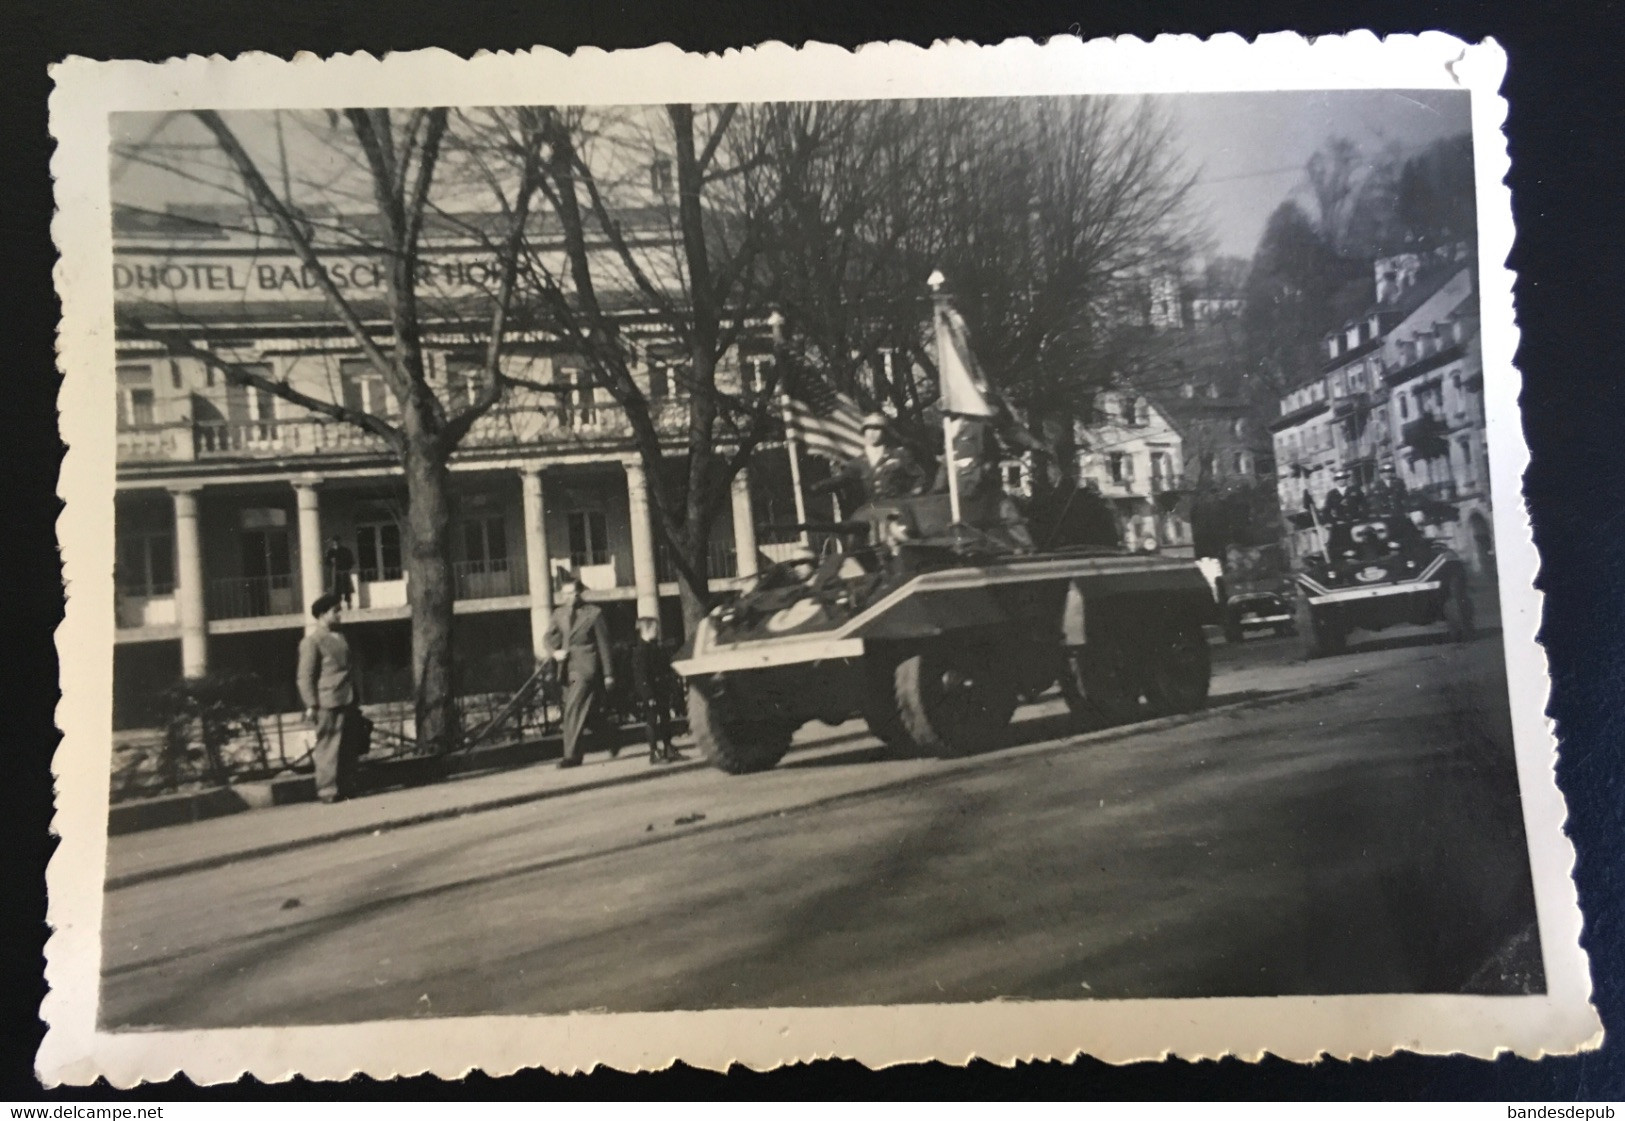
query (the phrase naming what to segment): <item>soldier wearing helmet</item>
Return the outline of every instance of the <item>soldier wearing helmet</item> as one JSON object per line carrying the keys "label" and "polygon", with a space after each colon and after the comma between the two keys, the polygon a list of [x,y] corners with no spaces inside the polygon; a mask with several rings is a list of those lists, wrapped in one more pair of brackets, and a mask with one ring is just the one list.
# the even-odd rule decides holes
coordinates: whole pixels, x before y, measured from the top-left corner
{"label": "soldier wearing helmet", "polygon": [[855,498],[854,508],[875,500],[908,497],[922,493],[927,481],[914,456],[897,441],[885,416],[875,411],[862,419],[863,449],[829,478],[808,488],[811,494],[837,492],[848,498]]}

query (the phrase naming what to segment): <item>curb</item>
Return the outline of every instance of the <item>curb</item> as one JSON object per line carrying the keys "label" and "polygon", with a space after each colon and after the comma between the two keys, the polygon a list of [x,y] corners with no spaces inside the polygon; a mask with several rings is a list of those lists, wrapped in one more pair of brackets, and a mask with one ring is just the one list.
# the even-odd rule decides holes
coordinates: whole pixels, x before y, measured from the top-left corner
{"label": "curb", "polygon": [[[565,795],[655,780],[668,775],[711,769],[708,761],[697,759],[671,766],[545,790],[532,791],[421,812],[374,823],[343,828],[110,877],[104,881],[104,890],[109,892],[149,882],[321,845],[326,843],[531,803]],[[1017,746],[1003,757],[1023,758],[1066,750],[1081,745],[1115,741],[1133,735],[1187,725],[1213,715],[1328,695],[1354,687],[1353,683],[1339,682],[1257,695],[1240,694],[1235,700],[1189,713],[1168,716],[1067,736],[1061,741]],[[834,797],[844,799],[951,776],[976,765],[991,752],[960,759],[943,760],[944,766],[931,774],[913,776]]]}
{"label": "curb", "polygon": [[159,879],[222,867],[233,863],[286,853],[331,842],[459,817],[467,814],[502,809],[565,795],[654,780],[672,774],[709,768],[710,764],[701,759],[551,789],[535,790],[409,814],[369,824],[343,827],[301,837],[194,859],[160,867],[108,877],[104,882],[104,891],[112,891]]}

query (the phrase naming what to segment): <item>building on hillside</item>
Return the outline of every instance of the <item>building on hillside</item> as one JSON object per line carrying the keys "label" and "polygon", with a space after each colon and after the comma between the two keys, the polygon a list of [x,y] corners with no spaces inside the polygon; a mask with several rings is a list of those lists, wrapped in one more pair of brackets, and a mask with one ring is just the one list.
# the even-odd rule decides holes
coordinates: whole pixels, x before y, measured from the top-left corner
{"label": "building on hillside", "polygon": [[1455,513],[1439,521],[1439,532],[1479,575],[1493,579],[1496,569],[1477,302],[1472,298],[1474,273],[1464,267],[1428,302],[1389,335],[1385,355],[1391,441],[1398,473],[1410,491],[1436,510]]}
{"label": "building on hillside", "polygon": [[[117,417],[115,721],[123,727],[152,720],[151,699],[179,678],[214,671],[257,671],[280,704],[292,710],[295,652],[313,599],[334,583],[330,553],[335,545],[353,556],[355,593],[346,623],[373,701],[405,696],[411,683],[403,526],[405,496],[398,462],[381,438],[223,378],[184,349],[149,341],[158,326],[233,363],[249,364],[317,399],[345,403],[387,417],[396,409],[391,395],[296,260],[249,236],[181,216],[121,211],[115,215],[114,284],[122,327],[117,343]],[[540,332],[515,331],[505,359],[507,371],[551,392],[518,391],[476,423],[453,458],[455,625],[462,672],[516,684],[528,674],[551,608],[553,579],[562,568],[581,574],[589,599],[604,603],[616,635],[629,635],[636,615],[657,615],[680,634],[675,577],[653,530],[647,479],[623,413],[593,387],[580,360]],[[482,339],[457,314],[459,294],[481,295],[487,261],[441,241],[427,259],[438,317],[424,337],[431,380],[452,404],[479,392]],[[793,521],[781,450],[739,477],[709,549],[713,584],[727,590],[750,578],[760,562],[756,525]],[[681,353],[652,320],[628,305],[623,323],[637,355],[635,374],[677,455],[686,418]],[[383,288],[376,261],[358,254],[326,260],[385,340],[389,330],[380,300],[365,295]],[[772,357],[765,336],[744,341],[723,362],[721,377],[736,387],[759,379]]]}
{"label": "building on hillside", "polygon": [[1075,424],[1078,478],[1112,503],[1124,528],[1126,548],[1143,548],[1148,539],[1165,551],[1188,555],[1192,549],[1187,504],[1182,502],[1184,449],[1181,435],[1152,400],[1131,385],[1121,381],[1096,395],[1093,417]]}

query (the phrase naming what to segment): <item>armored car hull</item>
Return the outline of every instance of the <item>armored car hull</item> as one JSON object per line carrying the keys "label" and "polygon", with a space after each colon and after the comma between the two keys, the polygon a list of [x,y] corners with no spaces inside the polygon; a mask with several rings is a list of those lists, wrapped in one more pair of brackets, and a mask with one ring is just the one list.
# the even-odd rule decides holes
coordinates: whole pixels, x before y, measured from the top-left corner
{"label": "armored car hull", "polygon": [[799,726],[816,719],[833,725],[860,716],[896,755],[959,755],[997,745],[1022,697],[1033,697],[1059,682],[1070,709],[1082,723],[1101,724],[1197,709],[1206,701],[1211,671],[1203,625],[1218,621],[1212,588],[1194,562],[1092,547],[1035,554],[970,557],[944,550],[924,564],[830,557],[819,574],[796,584],[754,592],[705,619],[676,669],[689,683],[690,724],[703,751],[720,768],[734,774],[766,769],[779,762]]}

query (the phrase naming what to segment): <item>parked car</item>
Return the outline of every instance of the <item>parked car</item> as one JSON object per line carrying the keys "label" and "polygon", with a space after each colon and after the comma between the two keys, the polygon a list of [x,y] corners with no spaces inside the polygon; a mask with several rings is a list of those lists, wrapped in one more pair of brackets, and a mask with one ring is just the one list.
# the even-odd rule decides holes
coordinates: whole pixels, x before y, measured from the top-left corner
{"label": "parked car", "polygon": [[1293,608],[1280,596],[1273,593],[1254,593],[1236,596],[1226,602],[1224,618],[1224,631],[1227,642],[1240,643],[1251,631],[1272,630],[1278,635],[1291,635],[1297,633]]}

